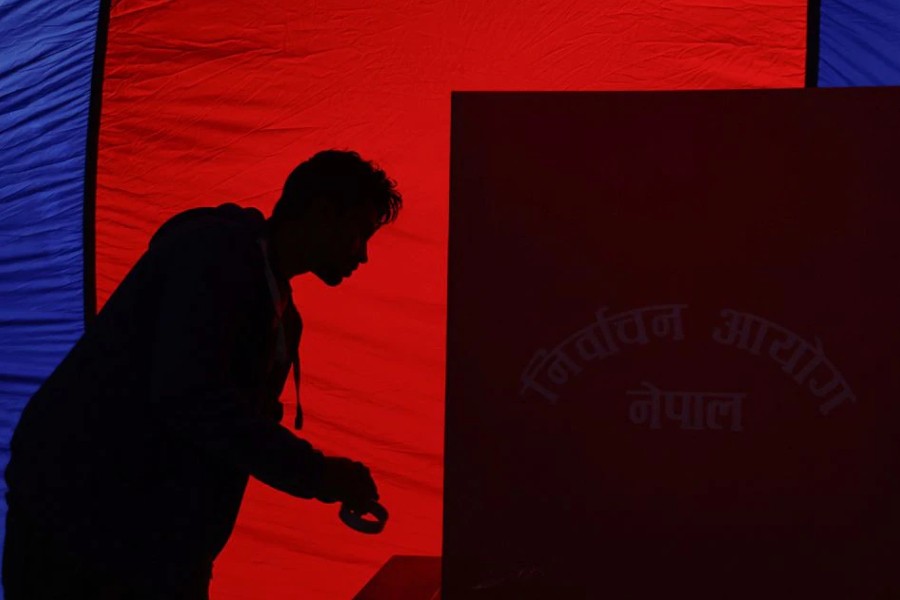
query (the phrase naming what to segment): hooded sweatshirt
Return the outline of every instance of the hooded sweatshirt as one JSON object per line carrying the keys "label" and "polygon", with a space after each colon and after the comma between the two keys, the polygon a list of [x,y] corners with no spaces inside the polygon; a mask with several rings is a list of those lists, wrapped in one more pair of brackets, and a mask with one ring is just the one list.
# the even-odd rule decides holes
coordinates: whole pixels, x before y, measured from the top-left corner
{"label": "hooded sweatshirt", "polygon": [[[187,582],[210,577],[211,565],[231,534],[249,476],[300,498],[315,498],[321,479],[324,455],[280,424],[282,409],[279,399],[291,363],[278,359],[278,318],[266,273],[267,260],[261,244],[266,222],[260,211],[227,204],[214,208],[191,209],[172,218],[158,230],[144,253],[64,360],[29,401],[13,435],[7,477],[10,511],[20,511],[75,557],[112,577],[164,593]],[[303,324],[291,300],[282,315],[286,348],[297,349]]]}

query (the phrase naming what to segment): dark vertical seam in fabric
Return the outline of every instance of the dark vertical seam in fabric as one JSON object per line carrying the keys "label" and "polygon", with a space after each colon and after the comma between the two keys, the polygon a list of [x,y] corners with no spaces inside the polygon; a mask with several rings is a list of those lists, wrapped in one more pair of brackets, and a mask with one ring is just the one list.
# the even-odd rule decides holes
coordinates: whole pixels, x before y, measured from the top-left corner
{"label": "dark vertical seam in fabric", "polygon": [[96,204],[98,153],[101,111],[104,70],[111,8],[111,0],[99,0],[99,6],[90,93],[85,166],[83,217],[83,272],[85,327],[89,326],[95,317],[97,308],[96,279]]}
{"label": "dark vertical seam in fabric", "polygon": [[810,88],[818,87],[819,69],[820,39],[821,9],[821,0],[808,0],[807,28],[806,45],[806,64],[805,87]]}

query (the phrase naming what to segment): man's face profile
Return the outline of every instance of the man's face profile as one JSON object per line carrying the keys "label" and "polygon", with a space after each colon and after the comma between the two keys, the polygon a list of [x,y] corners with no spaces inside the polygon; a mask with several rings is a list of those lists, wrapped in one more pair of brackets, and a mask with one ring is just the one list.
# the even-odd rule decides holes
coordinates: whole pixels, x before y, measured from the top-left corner
{"label": "man's face profile", "polygon": [[313,235],[313,251],[311,257],[311,271],[330,287],[338,285],[361,265],[368,261],[367,246],[369,240],[378,228],[377,213],[371,203],[361,203],[341,209],[336,203],[325,201],[321,204],[321,210],[314,211],[320,219]]}

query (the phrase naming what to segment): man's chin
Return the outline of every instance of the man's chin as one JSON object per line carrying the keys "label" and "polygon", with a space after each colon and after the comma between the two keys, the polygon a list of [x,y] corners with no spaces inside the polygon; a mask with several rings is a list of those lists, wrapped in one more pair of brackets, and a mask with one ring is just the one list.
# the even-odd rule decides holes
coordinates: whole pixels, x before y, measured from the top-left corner
{"label": "man's chin", "polygon": [[321,281],[330,287],[335,287],[339,285],[344,281],[344,277],[340,275],[330,274],[324,275],[319,273],[318,275]]}

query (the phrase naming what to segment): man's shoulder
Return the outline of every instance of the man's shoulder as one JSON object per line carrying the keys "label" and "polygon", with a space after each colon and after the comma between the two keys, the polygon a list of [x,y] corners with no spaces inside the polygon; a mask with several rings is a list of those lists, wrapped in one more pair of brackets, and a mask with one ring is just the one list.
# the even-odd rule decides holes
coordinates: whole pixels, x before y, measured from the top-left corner
{"label": "man's shoulder", "polygon": [[157,230],[150,242],[150,246],[192,246],[197,247],[220,246],[235,249],[253,244],[263,234],[265,219],[259,209],[242,207],[236,204],[229,203],[214,207],[199,207],[186,210],[171,217]]}

